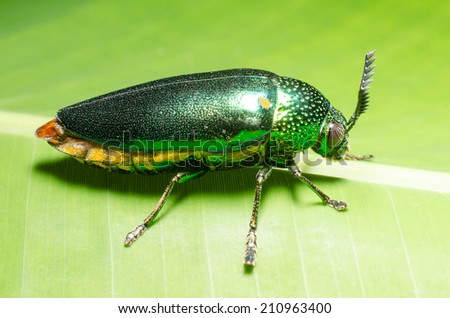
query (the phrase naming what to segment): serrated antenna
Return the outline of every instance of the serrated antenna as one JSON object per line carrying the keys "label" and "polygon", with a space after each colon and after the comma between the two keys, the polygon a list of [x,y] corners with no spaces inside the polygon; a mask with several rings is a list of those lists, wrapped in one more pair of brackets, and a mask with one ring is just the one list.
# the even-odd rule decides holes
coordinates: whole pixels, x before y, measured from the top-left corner
{"label": "serrated antenna", "polygon": [[358,96],[358,100],[354,114],[352,115],[347,123],[346,131],[348,132],[355,124],[360,115],[366,111],[368,106],[369,100],[369,84],[373,81],[371,78],[375,73],[371,71],[374,69],[375,65],[373,64],[376,59],[374,56],[376,50],[366,53],[364,67],[362,77],[359,88]]}

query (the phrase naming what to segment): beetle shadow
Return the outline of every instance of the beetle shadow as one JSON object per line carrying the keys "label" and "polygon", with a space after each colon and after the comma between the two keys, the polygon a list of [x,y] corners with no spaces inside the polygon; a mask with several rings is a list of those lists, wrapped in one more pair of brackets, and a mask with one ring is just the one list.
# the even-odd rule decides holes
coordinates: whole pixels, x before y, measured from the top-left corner
{"label": "beetle shadow", "polygon": [[[146,197],[153,196],[159,198],[174,174],[160,174],[147,176],[127,173],[109,173],[105,170],[81,164],[71,158],[62,158],[51,161],[39,162],[33,167],[36,172],[51,176],[61,182],[66,182],[78,187],[96,189],[126,194],[130,192],[133,196]],[[180,202],[190,195],[214,193],[215,194],[231,195],[239,193],[248,192],[248,201],[252,202],[256,183],[255,179],[258,168],[221,170],[206,174],[200,178],[190,181],[186,187],[184,184],[176,185],[171,194],[171,201]],[[292,202],[301,205],[302,191],[312,191],[285,171],[274,170],[268,182],[264,184],[264,192],[277,191],[282,188],[290,188]],[[312,176],[312,182],[332,184],[341,180],[332,177]],[[170,213],[171,203],[163,211],[152,223],[153,224],[161,220]],[[318,198],[317,205],[323,205]],[[266,196],[262,195],[262,205]]]}
{"label": "beetle shadow", "polygon": [[[76,187],[108,191],[115,193],[130,194],[135,197],[158,198],[153,203],[149,202],[151,210],[152,209],[175,173],[148,175],[142,175],[126,173],[110,173],[104,169],[100,169],[95,166],[84,165],[71,158],[60,158],[55,160],[38,162],[34,167],[34,172],[42,174],[52,177],[59,182],[68,183],[72,186]],[[255,178],[257,169],[238,169],[242,171],[231,170],[233,171],[219,171],[212,173],[208,173],[201,177],[188,182],[187,185],[183,184],[176,185],[171,193],[170,197],[163,210],[158,216],[150,225],[154,224],[161,220],[170,213],[172,202],[179,203],[189,196],[195,195],[200,193],[205,194],[211,193],[229,195],[249,191],[249,200],[252,200],[252,192],[255,186]]]}

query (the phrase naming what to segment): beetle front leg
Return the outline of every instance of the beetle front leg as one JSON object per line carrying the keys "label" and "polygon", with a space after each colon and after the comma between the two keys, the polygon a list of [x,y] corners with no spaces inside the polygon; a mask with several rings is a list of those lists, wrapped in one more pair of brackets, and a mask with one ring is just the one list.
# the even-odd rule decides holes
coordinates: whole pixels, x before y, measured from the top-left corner
{"label": "beetle front leg", "polygon": [[356,161],[363,160],[368,160],[373,159],[373,155],[354,155],[349,153],[345,153],[343,157],[346,160],[358,160]]}
{"label": "beetle front leg", "polygon": [[303,175],[300,169],[296,166],[295,166],[288,167],[289,170],[294,176],[302,181],[307,184],[309,188],[313,190],[321,199],[321,200],[329,206],[339,211],[346,209],[347,205],[346,203],[341,201],[330,199],[330,197],[320,190],[317,186],[304,176]]}
{"label": "beetle front leg", "polygon": [[355,161],[368,160],[373,159],[374,156],[372,155],[356,155],[349,153],[350,147],[351,146],[347,145],[345,154],[343,155],[343,159],[348,160],[357,160]]}
{"label": "beetle front leg", "polygon": [[265,180],[269,177],[272,167],[265,166],[259,170],[256,177],[256,181],[255,195],[253,205],[253,209],[251,219],[249,225],[249,231],[246,238],[246,247],[244,261],[244,265],[251,266],[255,266],[256,260],[257,247],[256,240],[257,236],[256,234],[257,220],[260,202],[261,197],[262,185]]}

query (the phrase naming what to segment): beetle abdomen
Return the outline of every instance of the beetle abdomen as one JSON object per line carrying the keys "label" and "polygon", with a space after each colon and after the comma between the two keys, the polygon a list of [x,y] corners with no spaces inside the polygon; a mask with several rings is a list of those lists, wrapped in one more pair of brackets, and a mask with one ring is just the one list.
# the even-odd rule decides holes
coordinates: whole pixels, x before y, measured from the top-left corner
{"label": "beetle abdomen", "polygon": [[228,142],[244,131],[265,133],[268,135],[272,126],[274,110],[277,96],[276,75],[270,72],[248,69],[235,69],[223,71],[185,75],[149,82],[107,94],[61,109],[56,115],[66,132],[97,143],[113,145],[126,149],[132,147],[143,149],[155,149],[154,141],[175,141],[218,140]]}
{"label": "beetle abdomen", "polygon": [[[266,143],[256,140],[259,135],[242,132],[235,139],[224,145],[218,141],[202,141],[196,142],[182,141],[167,143],[165,148],[144,150],[140,149],[127,149],[101,144],[78,137],[67,134],[59,120],[55,118],[37,129],[36,133],[38,137],[48,141],[51,146],[58,150],[75,158],[83,163],[113,171],[146,174],[152,174],[173,172],[202,171],[257,166],[263,162],[266,147]],[[237,142],[241,138],[246,141]]]}

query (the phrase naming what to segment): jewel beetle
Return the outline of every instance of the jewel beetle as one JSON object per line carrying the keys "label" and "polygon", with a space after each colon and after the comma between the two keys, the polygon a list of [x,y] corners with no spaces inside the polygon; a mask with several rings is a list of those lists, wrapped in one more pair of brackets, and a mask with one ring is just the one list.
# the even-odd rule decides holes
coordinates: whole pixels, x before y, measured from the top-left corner
{"label": "jewel beetle", "polygon": [[55,118],[36,130],[37,137],[46,140],[52,147],[85,163],[112,171],[143,174],[174,173],[155,208],[145,220],[127,235],[124,244],[128,247],[147,230],[159,213],[175,184],[185,182],[201,176],[210,171],[246,167],[259,167],[256,177],[256,187],[244,258],[244,265],[254,266],[256,259],[256,234],[257,220],[263,182],[267,180],[273,167],[285,169],[312,189],[324,203],[337,210],[344,210],[348,205],[344,202],[333,200],[302,174],[294,159],[296,154],[311,148],[323,157],[339,159],[366,159],[371,156],[356,156],[348,153],[348,134],[368,105],[368,86],[371,81],[375,50],[365,54],[364,67],[355,111],[348,121],[315,87],[302,81],[258,69],[235,69],[178,76],[152,81],[106,94],[60,109]]}

